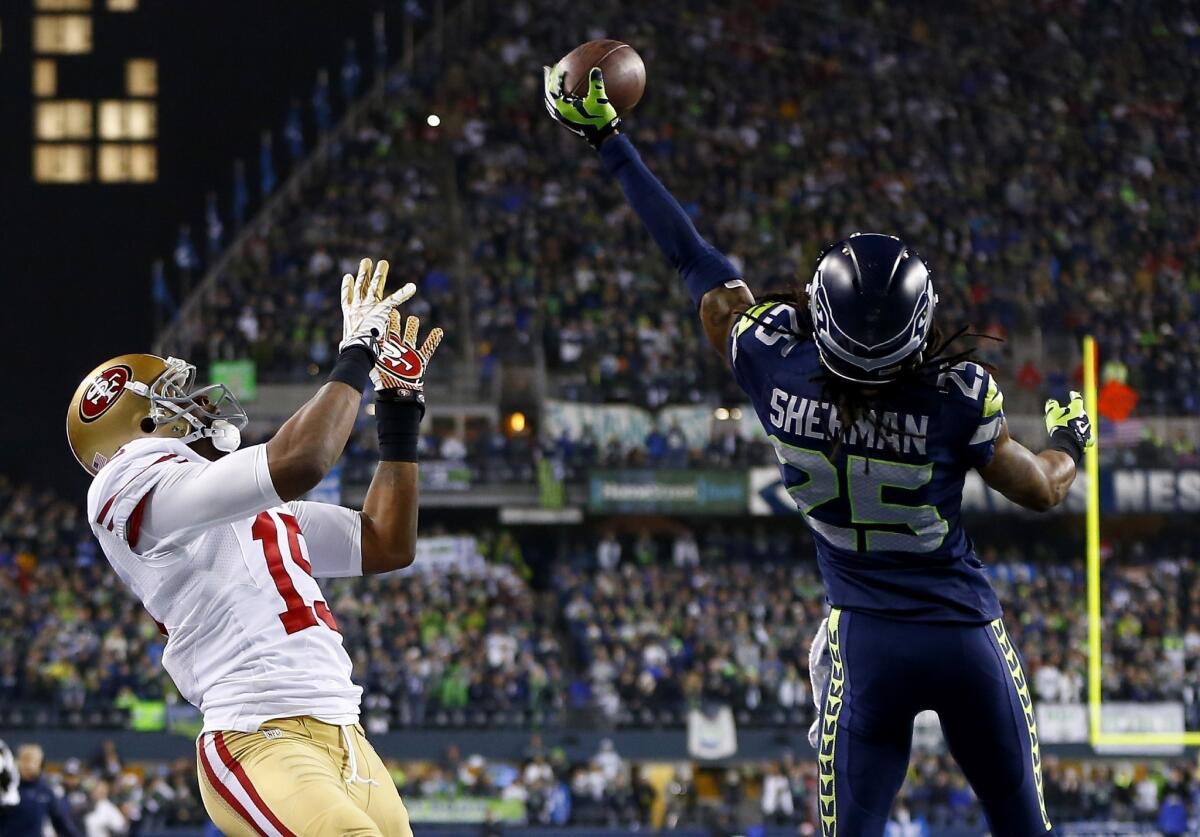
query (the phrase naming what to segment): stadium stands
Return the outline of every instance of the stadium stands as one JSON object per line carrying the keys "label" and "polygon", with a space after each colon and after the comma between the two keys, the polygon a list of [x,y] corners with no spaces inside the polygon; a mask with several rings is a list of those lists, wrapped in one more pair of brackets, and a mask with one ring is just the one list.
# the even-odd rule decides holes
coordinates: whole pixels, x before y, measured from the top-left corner
{"label": "stadium stands", "polygon": [[[797,15],[784,3],[690,5],[687,15],[650,7],[620,34],[647,52],[651,91],[630,128],[651,165],[675,189],[702,229],[740,261],[757,289],[788,287],[809,269],[818,247],[850,229],[896,229],[923,245],[940,276],[941,317],[1015,339],[989,354],[999,360],[1011,393],[1059,387],[1077,374],[1073,335],[1096,332],[1111,374],[1140,392],[1142,412],[1196,413],[1197,282],[1188,265],[1197,243],[1187,223],[1197,195],[1181,185],[1194,153],[1183,96],[1195,80],[1195,21],[1183,7],[1148,17],[1116,5],[1088,15],[1060,9],[1048,24],[1041,7],[962,7],[930,37],[932,21],[892,7],[861,4]],[[586,150],[538,118],[538,67],[577,30],[616,25],[604,9],[548,14],[544,1],[477,8],[469,27],[488,36],[455,54],[452,72],[402,77],[356,126],[314,184],[292,196],[285,219],[255,233],[220,276],[207,304],[174,328],[171,347],[200,360],[252,357],[260,364],[259,380],[298,380],[327,366],[336,276],[364,252],[391,254],[397,278],[419,283],[423,310],[447,326],[460,353],[477,346],[479,375],[541,356],[567,397],[657,404],[736,396],[715,358],[700,346],[686,300],[612,184],[603,182]],[[1143,71],[1129,75],[1107,58],[1117,49]],[[438,108],[441,127],[424,127],[422,113]],[[967,20],[981,13],[990,19],[986,33]],[[1019,67],[1006,59],[1016,50],[1030,59]]]}
{"label": "stadium stands", "polygon": [[[815,764],[784,752],[777,761],[708,770],[677,769],[661,789],[663,808],[656,815],[651,775],[603,744],[590,758],[570,760],[559,750],[544,747],[536,735],[520,761],[491,760],[454,746],[433,761],[388,761],[391,773],[411,811],[422,812],[428,800],[447,807],[457,802],[490,801],[515,807],[531,825],[642,829],[660,821],[674,829],[732,821],[804,828],[816,824],[818,794]],[[128,763],[110,742],[94,752],[85,752],[54,765],[45,774],[80,828],[110,803],[129,827],[139,834],[197,834],[205,820],[192,761]],[[1061,821],[1108,824],[1109,829],[1121,828],[1114,823],[1160,824],[1200,791],[1188,763],[1167,760],[1107,762],[1099,761],[1063,761],[1050,757],[1044,765],[1046,801]],[[926,829],[978,829],[982,825],[972,792],[946,755],[918,754],[914,759],[892,815],[894,824],[912,823]]]}
{"label": "stadium stands", "polygon": [[[822,594],[808,534],[795,527],[678,527],[676,535],[604,535],[579,529],[557,549],[547,579],[554,606],[541,606],[517,537],[505,529],[479,533],[470,548],[483,557],[480,566],[325,583],[365,696],[367,714],[390,726],[524,726],[562,723],[566,708],[617,726],[679,726],[687,708],[707,700],[731,704],[743,724],[805,726],[811,719],[806,646],[821,617]],[[75,726],[122,726],[138,700],[176,700],[159,662],[165,644],[155,625],[109,567],[73,502],[0,480],[0,726],[43,720]],[[1110,542],[1105,579],[1106,700],[1183,701],[1191,728],[1200,728],[1200,571],[1194,537]],[[1010,629],[1027,662],[1036,697],[1047,703],[1080,703],[1085,679],[1085,580],[1082,563],[1035,539],[1017,539],[981,550],[1009,616]]]}
{"label": "stadium stands", "polygon": [[[459,6],[440,58],[392,69],[261,217],[254,220],[160,337],[160,350],[188,357],[205,373],[217,361],[249,361],[259,384],[285,386],[321,381],[337,344],[337,278],[365,254],[391,259],[391,283],[416,282],[420,294],[408,309],[449,332],[431,375],[430,414],[422,427],[423,478],[455,480],[457,494],[424,484],[422,534],[455,544],[457,558],[391,576],[322,582],[364,693],[362,720],[370,735],[444,733],[458,742],[440,757],[388,763],[410,809],[465,800],[514,803],[531,825],[647,828],[763,822],[795,830],[817,824],[817,770],[808,750],[715,765],[671,766],[667,778],[605,746],[584,758],[541,743],[552,732],[682,737],[690,709],[727,704],[741,732],[785,739],[813,720],[807,653],[824,605],[811,539],[797,518],[658,514],[622,518],[589,507],[586,522],[528,529],[496,523],[495,509],[452,508],[471,488],[566,485],[582,497],[597,470],[727,470],[737,481],[774,458],[758,433],[733,432],[741,393],[700,337],[685,294],[588,150],[540,114],[540,67],[586,35],[609,34],[635,43],[649,64],[649,95],[628,122],[635,143],[706,234],[743,266],[755,291],[795,288],[823,244],[857,228],[904,232],[934,262],[942,318],[1006,339],[979,348],[999,369],[1015,428],[1079,378],[1078,336],[1097,335],[1106,380],[1128,384],[1140,396],[1133,423],[1102,422],[1104,466],[1173,472],[1199,464],[1200,286],[1193,92],[1200,80],[1200,24],[1187,4],[998,4],[969,0],[936,20],[909,5],[852,1],[834,6],[765,0],[646,6],[632,23],[617,9],[520,0]],[[160,667],[165,638],[112,571],[89,533],[81,500],[0,478],[0,728],[32,735],[66,729],[88,740],[132,730],[196,732],[196,720]],[[1103,700],[1179,705],[1187,730],[1200,731],[1200,545],[1194,532],[1158,519],[1104,531]],[[1037,702],[1082,719],[1087,676],[1086,578],[1078,544],[1023,519],[978,541]],[[1043,727],[1046,801],[1058,821],[1127,822],[1152,830],[1184,804],[1200,811],[1196,765],[1164,755],[1106,758]],[[52,774],[80,824],[109,802],[143,834],[204,823],[192,760],[127,762],[113,748],[52,764]],[[981,814],[961,773],[940,747],[919,743],[893,818],[931,829],[979,831]],[[664,412],[622,434],[600,421],[548,421],[556,406],[602,403],[641,412],[691,404],[701,418],[685,430]],[[378,459],[372,421],[353,435],[333,488],[347,497],[367,483]],[[472,747],[489,730],[531,737],[524,757],[486,758]],[[506,422],[508,383],[519,380],[534,420],[521,430]],[[531,511],[570,512],[560,498]],[[245,434],[261,442],[269,420]]]}

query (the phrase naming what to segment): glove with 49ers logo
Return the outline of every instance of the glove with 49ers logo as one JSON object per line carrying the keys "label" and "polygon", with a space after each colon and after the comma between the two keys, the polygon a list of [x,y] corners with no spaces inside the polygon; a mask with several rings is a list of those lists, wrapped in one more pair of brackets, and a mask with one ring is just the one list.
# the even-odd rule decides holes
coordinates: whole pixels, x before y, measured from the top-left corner
{"label": "glove with 49ers logo", "polygon": [[431,329],[419,349],[416,345],[419,328],[419,318],[408,315],[402,332],[400,325],[400,314],[394,308],[389,316],[386,334],[379,344],[378,356],[371,375],[376,391],[375,409],[381,462],[417,462],[419,426],[425,411],[424,378],[427,364],[444,336],[441,328]]}
{"label": "glove with 49ers logo", "polygon": [[420,324],[417,316],[408,316],[401,332],[399,311],[393,309],[390,314],[385,339],[380,341],[377,360],[371,375],[379,400],[410,400],[423,406],[425,402],[423,381],[427,364],[445,335],[440,327],[431,329],[419,349],[416,345]]}

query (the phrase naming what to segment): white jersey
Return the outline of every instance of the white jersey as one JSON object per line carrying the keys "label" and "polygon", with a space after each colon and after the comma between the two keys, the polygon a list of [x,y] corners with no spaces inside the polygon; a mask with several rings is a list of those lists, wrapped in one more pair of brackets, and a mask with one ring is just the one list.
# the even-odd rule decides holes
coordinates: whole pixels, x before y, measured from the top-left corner
{"label": "white jersey", "polygon": [[204,713],[204,730],[252,731],[271,718],[310,715],[330,724],[355,724],[362,690],[351,681],[351,664],[333,616],[314,577],[361,576],[361,520],[357,512],[337,506],[301,501],[282,503],[270,480],[265,445],[252,446],[211,462],[178,441],[153,438],[127,444],[99,471],[88,492],[88,519],[109,561],[168,637],[162,663],[184,697]]}

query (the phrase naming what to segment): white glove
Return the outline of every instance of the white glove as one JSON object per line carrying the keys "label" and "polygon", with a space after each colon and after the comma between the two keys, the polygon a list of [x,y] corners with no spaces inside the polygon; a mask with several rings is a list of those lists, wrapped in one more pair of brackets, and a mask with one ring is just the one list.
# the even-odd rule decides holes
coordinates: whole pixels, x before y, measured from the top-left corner
{"label": "white glove", "polygon": [[809,658],[809,673],[814,705],[818,713],[808,731],[808,741],[814,749],[818,748],[820,737],[822,699],[831,676],[832,664],[828,651],[827,617],[820,624],[819,628],[810,645]]}
{"label": "white glove", "polygon": [[393,308],[405,302],[415,294],[415,285],[408,283],[386,299],[383,295],[389,265],[386,260],[379,260],[372,275],[372,260],[364,258],[360,262],[357,278],[347,273],[343,278],[340,297],[343,314],[343,338],[339,346],[339,352],[357,344],[368,348],[377,358],[380,339],[386,334],[389,316]]}

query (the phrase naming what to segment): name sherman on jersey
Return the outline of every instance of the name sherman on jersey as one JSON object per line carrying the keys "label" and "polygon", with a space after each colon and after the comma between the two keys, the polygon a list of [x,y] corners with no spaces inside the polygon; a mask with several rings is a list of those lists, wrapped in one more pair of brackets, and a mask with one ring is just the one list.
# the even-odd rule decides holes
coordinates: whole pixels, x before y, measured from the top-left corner
{"label": "name sherman on jersey", "polygon": [[730,337],[730,361],[736,380],[749,397],[776,453],[783,482],[812,531],[829,604],[838,608],[927,621],[988,622],[1000,616],[1000,606],[959,518],[965,472],[991,460],[1003,420],[1002,396],[992,376],[977,363],[959,363],[927,386],[882,389],[876,413],[868,413],[844,429],[834,406],[823,398],[823,372],[814,342],[775,329],[781,325],[795,332],[801,315],[792,303],[780,302],[757,305],[736,321]]}
{"label": "name sherman on jersey", "polygon": [[773,387],[769,401],[771,426],[787,433],[820,442],[841,436],[843,445],[870,450],[889,450],[906,454],[913,453],[925,455],[930,416],[885,412],[877,417],[871,410],[844,433],[835,406],[827,402],[814,400]]}

